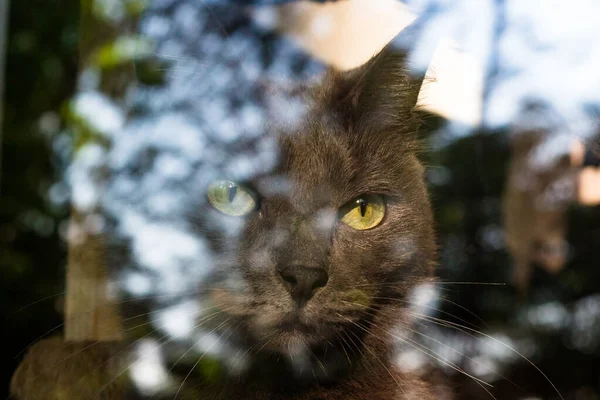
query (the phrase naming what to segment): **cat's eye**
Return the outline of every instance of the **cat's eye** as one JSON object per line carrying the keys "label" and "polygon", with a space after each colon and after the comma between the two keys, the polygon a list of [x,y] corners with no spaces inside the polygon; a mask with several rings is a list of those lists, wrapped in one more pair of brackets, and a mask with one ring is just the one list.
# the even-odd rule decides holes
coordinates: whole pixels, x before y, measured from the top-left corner
{"label": "cat's eye", "polygon": [[250,191],[237,183],[224,180],[211,183],[208,188],[208,198],[209,202],[213,207],[227,215],[236,216],[241,216],[251,213],[256,207],[256,202]]}
{"label": "cat's eye", "polygon": [[365,230],[373,228],[380,224],[385,214],[385,202],[381,195],[364,195],[350,202],[341,209],[341,221],[352,228],[358,230]]}

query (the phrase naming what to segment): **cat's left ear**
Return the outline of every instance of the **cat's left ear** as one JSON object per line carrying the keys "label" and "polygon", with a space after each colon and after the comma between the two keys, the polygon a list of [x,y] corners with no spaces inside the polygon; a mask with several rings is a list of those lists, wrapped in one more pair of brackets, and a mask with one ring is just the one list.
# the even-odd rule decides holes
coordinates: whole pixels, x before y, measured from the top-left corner
{"label": "cat's left ear", "polygon": [[384,130],[405,127],[410,123],[424,77],[424,75],[415,75],[408,69],[406,53],[389,45],[365,64],[355,69],[343,72],[329,71],[325,85],[326,105],[339,116],[346,128],[351,130],[370,131]]}

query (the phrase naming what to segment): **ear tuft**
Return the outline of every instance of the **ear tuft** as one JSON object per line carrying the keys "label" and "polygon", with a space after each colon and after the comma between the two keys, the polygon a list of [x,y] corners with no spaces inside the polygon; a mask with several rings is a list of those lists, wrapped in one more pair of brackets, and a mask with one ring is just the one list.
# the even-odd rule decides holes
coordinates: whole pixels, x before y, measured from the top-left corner
{"label": "ear tuft", "polygon": [[406,63],[406,54],[393,48],[389,45],[365,64],[352,70],[343,72],[335,71],[329,71],[322,87],[321,100],[324,100],[326,107],[340,118],[346,128],[350,130],[382,130],[405,126],[412,117],[412,110],[416,104],[421,85],[424,77],[412,75]]}

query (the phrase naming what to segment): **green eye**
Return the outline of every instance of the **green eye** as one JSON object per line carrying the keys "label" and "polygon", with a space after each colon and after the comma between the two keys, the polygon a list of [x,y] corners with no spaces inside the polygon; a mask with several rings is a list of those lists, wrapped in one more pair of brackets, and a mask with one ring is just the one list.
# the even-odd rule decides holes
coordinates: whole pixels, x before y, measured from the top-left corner
{"label": "green eye", "polygon": [[365,230],[373,228],[380,224],[385,214],[385,203],[382,197],[378,195],[365,195],[354,200],[342,208],[342,216],[341,221],[352,228],[358,230]]}
{"label": "green eye", "polygon": [[211,205],[218,210],[228,215],[235,216],[243,216],[253,211],[256,206],[256,202],[250,192],[246,189],[232,181],[217,181],[210,184],[208,188],[208,199]]}

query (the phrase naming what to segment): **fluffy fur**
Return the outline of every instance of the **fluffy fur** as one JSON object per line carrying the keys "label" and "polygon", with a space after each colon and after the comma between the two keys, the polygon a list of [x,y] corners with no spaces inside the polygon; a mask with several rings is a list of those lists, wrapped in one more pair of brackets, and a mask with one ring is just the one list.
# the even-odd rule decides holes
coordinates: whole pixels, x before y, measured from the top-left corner
{"label": "fluffy fur", "polygon": [[[222,265],[202,286],[202,300],[218,307],[220,314],[203,327],[227,339],[229,345],[242,351],[247,360],[244,368],[234,372],[225,368],[215,377],[200,373],[187,377],[179,398],[244,399],[440,399],[448,395],[447,390],[423,377],[400,371],[394,363],[395,346],[410,326],[409,295],[414,285],[430,280],[434,269],[435,251],[433,221],[421,165],[418,160],[418,122],[413,111],[422,80],[408,75],[403,54],[385,49],[364,66],[348,72],[329,72],[320,84],[303,93],[309,106],[304,122],[292,128],[274,124],[271,134],[277,139],[279,152],[275,168],[241,183],[255,192],[258,205],[256,211],[242,219],[243,228],[234,235],[226,234],[213,220],[203,217],[214,214],[206,202],[196,209],[196,229],[209,240]],[[42,369],[40,360],[49,351],[39,344],[30,351],[13,382],[13,390],[19,399],[53,398],[50,394],[59,390],[70,399],[81,398],[75,388],[62,381],[59,387],[41,387],[41,381],[26,383]],[[381,224],[370,230],[358,231],[339,222],[340,207],[364,194],[380,194],[386,201],[386,214]],[[278,272],[289,265],[301,265],[327,272],[328,280],[301,308],[294,302]],[[81,375],[92,374],[95,378],[85,380],[96,385],[108,382],[117,374],[118,367],[98,369],[90,348],[52,368],[54,374],[64,373],[74,375],[72,382],[81,382]],[[123,383],[121,393],[109,398],[134,396]],[[240,218],[221,215],[223,224]],[[183,375],[191,369],[189,364],[181,363]],[[114,381],[107,388],[118,394]],[[122,350],[117,358],[127,358],[127,352]]]}

